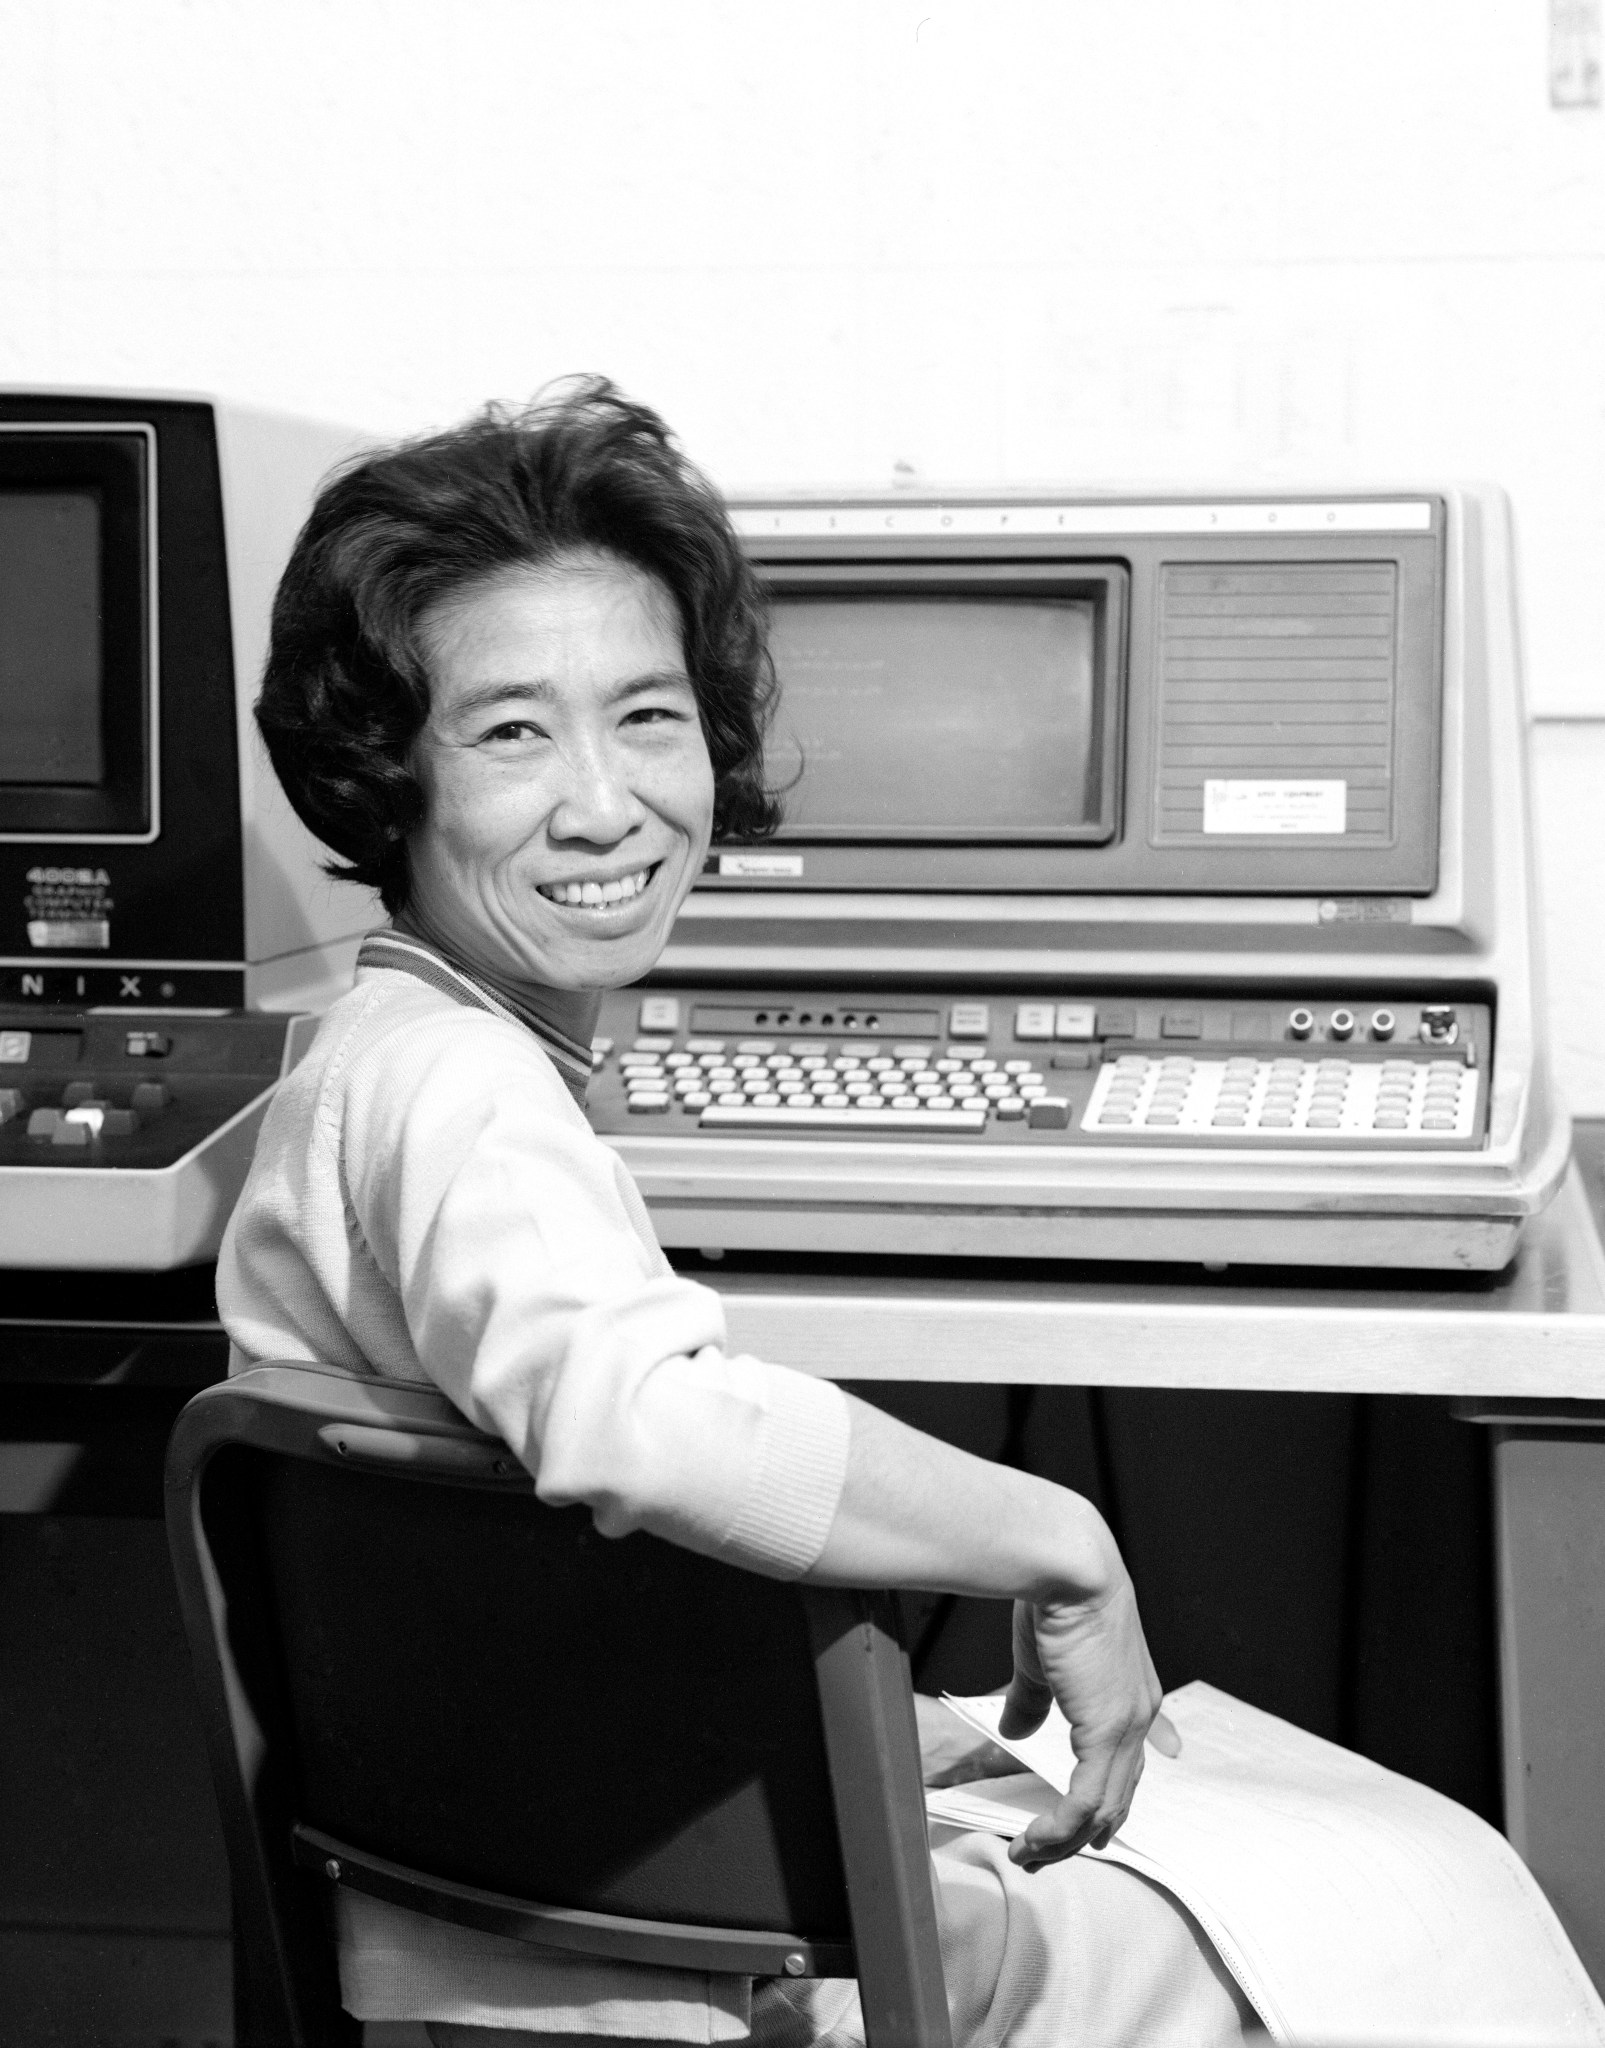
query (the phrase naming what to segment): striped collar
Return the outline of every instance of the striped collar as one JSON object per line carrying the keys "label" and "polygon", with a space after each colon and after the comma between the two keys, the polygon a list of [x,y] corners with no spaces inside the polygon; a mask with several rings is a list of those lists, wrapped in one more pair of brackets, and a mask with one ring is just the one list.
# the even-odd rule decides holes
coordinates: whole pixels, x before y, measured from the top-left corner
{"label": "striped collar", "polygon": [[577,1103],[583,1109],[592,1066],[591,1046],[578,1040],[530,1003],[490,984],[419,937],[393,928],[376,929],[363,939],[356,961],[357,968],[379,968],[405,973],[466,1007],[474,1007],[521,1025],[539,1039]]}

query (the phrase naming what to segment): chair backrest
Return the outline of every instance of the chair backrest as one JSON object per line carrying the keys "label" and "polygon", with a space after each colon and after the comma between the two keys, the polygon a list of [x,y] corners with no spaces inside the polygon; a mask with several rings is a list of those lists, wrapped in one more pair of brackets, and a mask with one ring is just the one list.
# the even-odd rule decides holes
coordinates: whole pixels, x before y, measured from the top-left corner
{"label": "chair backrest", "polygon": [[746,1975],[857,1975],[871,2048],[944,2048],[949,2040],[907,1663],[887,1595],[784,1586],[642,1535],[604,1540],[586,1510],[544,1507],[519,1461],[432,1392],[299,1366],[265,1365],[204,1391],[181,1414],[168,1452],[166,1517],[231,1865],[239,1949],[262,2038],[293,2045],[358,2040],[340,2007],[327,1907],[333,1881],[470,1926],[589,1955]]}

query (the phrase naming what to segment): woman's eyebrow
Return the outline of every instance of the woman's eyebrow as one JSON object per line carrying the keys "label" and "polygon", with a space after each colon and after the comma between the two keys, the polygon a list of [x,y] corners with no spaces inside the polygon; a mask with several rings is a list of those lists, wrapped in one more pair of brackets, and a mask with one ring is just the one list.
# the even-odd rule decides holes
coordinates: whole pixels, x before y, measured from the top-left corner
{"label": "woman's eyebrow", "polygon": [[[550,682],[536,678],[525,680],[490,681],[464,691],[449,707],[448,717],[471,717],[503,704],[524,702],[547,705],[559,694]],[[691,689],[690,677],[683,671],[665,669],[627,678],[606,691],[605,701],[613,704],[666,688]]]}

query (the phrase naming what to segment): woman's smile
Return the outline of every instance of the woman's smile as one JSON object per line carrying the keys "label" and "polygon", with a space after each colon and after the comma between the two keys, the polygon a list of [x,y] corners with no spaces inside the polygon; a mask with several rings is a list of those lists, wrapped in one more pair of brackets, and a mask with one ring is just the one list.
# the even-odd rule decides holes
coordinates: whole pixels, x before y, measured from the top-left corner
{"label": "woman's smile", "polygon": [[591,877],[537,885],[539,893],[549,901],[570,908],[581,908],[588,911],[607,910],[630,904],[645,891],[658,869],[655,865],[632,872],[616,879],[599,879]]}

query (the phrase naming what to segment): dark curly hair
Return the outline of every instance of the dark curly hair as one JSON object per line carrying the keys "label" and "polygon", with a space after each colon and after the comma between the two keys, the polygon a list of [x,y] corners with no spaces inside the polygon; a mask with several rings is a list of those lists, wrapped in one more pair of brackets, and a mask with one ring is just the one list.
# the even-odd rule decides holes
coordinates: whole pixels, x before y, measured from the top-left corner
{"label": "dark curly hair", "polygon": [[288,799],[308,828],[340,857],[329,873],[377,888],[388,911],[404,909],[410,890],[408,839],[423,820],[423,794],[407,763],[411,746],[429,715],[429,681],[420,635],[421,616],[450,592],[502,569],[578,552],[610,552],[651,574],[672,594],[715,779],[714,836],[761,839],[777,828],[780,806],[763,781],[762,744],[776,694],[762,595],[715,489],[675,446],[663,421],[600,377],[549,386],[521,411],[490,407],[460,427],[360,458],[326,482],[295,545],[277,593],[257,721]]}

